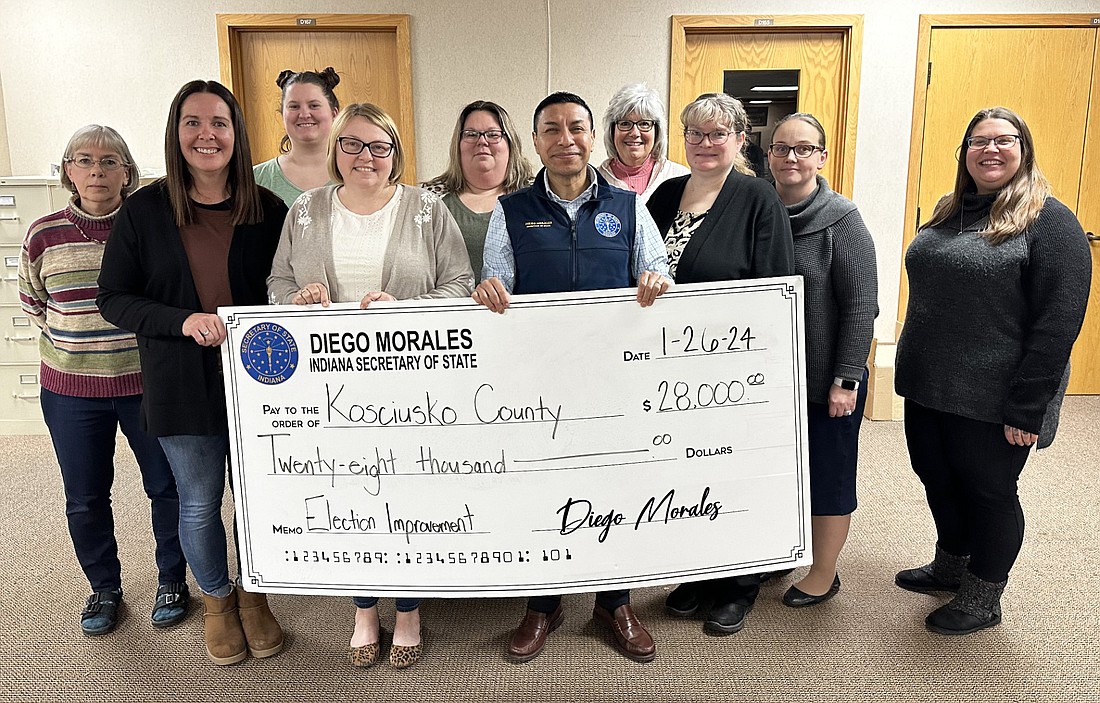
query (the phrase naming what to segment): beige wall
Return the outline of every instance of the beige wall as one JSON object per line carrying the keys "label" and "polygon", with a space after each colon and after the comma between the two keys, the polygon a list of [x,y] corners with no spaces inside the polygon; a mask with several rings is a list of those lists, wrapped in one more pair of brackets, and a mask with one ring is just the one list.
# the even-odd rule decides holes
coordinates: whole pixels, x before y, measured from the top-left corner
{"label": "beige wall", "polygon": [[[897,300],[918,17],[922,13],[1094,12],[1100,15],[1100,1],[1041,0],[847,0],[759,0],[751,3],[732,0],[549,0],[549,44],[546,0],[377,0],[373,2],[263,0],[236,2],[229,0],[113,0],[108,4],[71,0],[4,0],[3,27],[0,31],[0,81],[4,88],[0,111],[0,170],[6,133],[12,174],[43,174],[58,159],[69,134],[90,121],[109,124],[123,133],[142,167],[163,168],[163,123],[171,96],[188,79],[219,77],[215,17],[216,13],[270,12],[307,14],[312,12],[405,13],[411,15],[418,164],[418,174],[426,179],[444,169],[448,136],[459,108],[472,99],[492,99],[506,106],[525,132],[534,105],[550,90],[568,89],[585,97],[599,117],[610,95],[625,82],[646,81],[667,97],[671,14],[862,14],[865,18],[854,198],[874,235],[878,251],[880,286],[879,338],[892,339]],[[1027,73],[1029,67],[1005,67],[1011,72]]]}

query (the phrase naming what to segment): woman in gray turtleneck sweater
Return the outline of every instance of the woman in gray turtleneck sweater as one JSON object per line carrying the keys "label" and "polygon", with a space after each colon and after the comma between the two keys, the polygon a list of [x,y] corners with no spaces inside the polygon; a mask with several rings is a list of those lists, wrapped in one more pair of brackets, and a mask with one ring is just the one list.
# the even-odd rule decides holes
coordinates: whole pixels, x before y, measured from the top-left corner
{"label": "woman in gray turtleneck sweater", "polygon": [[1037,167],[1032,137],[1023,119],[1003,106],[979,111],[970,122],[961,145],[955,190],[942,199],[905,254],[911,291],[903,331],[898,343],[895,386],[905,401],[905,430],[912,466],[923,483],[937,531],[936,557],[931,564],[898,572],[895,581],[903,589],[920,592],[955,592],[955,598],[926,617],[927,628],[942,634],[963,635],[1001,622],[1000,598],[1022,543],[1024,520],[1016,485],[1033,444],[1043,447],[1052,442],[1068,377],[1069,354],[1083,321],[1091,280],[1091,256],[1087,239],[1072,212],[1051,196],[1050,186]]}
{"label": "woman in gray turtleneck sweater", "polygon": [[813,115],[798,113],[782,118],[775,128],[769,152],[769,163],[777,191],[790,216],[794,244],[796,273],[803,276],[805,296],[808,434],[814,564],[804,578],[786,592],[782,602],[791,607],[811,606],[833,597],[841,586],[836,563],[846,540],[856,501],[855,485],[858,437],[866,394],[866,366],[877,309],[877,279],[874,243],[854,203],[831,190],[825,179],[818,174],[826,162],[825,131]]}

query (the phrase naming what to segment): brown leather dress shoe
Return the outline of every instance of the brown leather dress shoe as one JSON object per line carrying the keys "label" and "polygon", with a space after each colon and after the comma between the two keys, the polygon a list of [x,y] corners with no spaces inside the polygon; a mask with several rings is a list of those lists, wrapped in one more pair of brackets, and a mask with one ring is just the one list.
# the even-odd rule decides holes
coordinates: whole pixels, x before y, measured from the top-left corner
{"label": "brown leather dress shoe", "polygon": [[542,650],[549,634],[555,630],[562,624],[564,617],[562,605],[560,605],[549,615],[528,609],[523,620],[513,634],[509,646],[509,654],[515,662],[526,662],[538,656]]}
{"label": "brown leather dress shoe", "polygon": [[608,626],[613,634],[617,649],[625,656],[637,662],[648,662],[654,659],[656,652],[655,644],[650,634],[635,615],[629,603],[616,608],[613,614],[597,604],[594,608],[592,617]]}

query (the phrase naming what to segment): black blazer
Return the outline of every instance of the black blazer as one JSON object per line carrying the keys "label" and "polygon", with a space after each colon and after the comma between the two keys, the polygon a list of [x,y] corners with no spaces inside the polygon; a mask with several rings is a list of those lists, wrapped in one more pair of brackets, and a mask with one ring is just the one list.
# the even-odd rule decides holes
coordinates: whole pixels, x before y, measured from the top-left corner
{"label": "black blazer", "polygon": [[[750,279],[790,275],[794,274],[794,249],[788,214],[774,188],[764,179],[743,175],[735,170],[730,173],[714,203],[686,246],[677,265],[675,281],[681,283]],[[646,203],[663,237],[667,235],[675,218],[689,175],[667,180],[658,187]]]}
{"label": "black blazer", "polygon": [[[202,311],[189,263],[163,181],[158,181],[135,192],[124,201],[105,248],[99,280],[98,305],[104,318],[119,327],[136,333],[144,383],[142,418],[144,430],[155,436],[186,434],[213,435],[228,431],[219,347],[203,347],[182,334],[183,323],[191,314]],[[270,192],[261,188],[262,222],[235,227],[227,262],[234,305],[262,305],[267,303],[266,281],[287,212],[286,204]]]}

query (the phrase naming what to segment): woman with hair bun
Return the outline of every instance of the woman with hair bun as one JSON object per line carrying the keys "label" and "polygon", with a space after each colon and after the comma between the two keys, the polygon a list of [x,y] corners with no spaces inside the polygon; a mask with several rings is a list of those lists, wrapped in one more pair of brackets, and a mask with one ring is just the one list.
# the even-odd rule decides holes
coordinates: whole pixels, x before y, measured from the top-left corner
{"label": "woman with hair bun", "polygon": [[854,203],[832,190],[820,172],[828,159],[825,130],[818,119],[809,113],[792,113],[776,122],[767,157],[777,192],[790,217],[795,253],[795,273],[803,277],[805,308],[807,420],[806,428],[810,480],[813,563],[808,573],[784,594],[783,603],[790,607],[807,607],[822,603],[836,595],[841,586],[836,564],[848,536],[852,514],[856,508],[856,482],[859,433],[867,394],[866,362],[872,341],[874,320],[877,314],[877,273],[873,239]]}
{"label": "woman with hair bun", "polygon": [[333,121],[339,110],[339,101],[333,92],[341,78],[331,66],[321,71],[307,71],[295,72],[288,69],[281,72],[275,82],[281,91],[281,113],[286,133],[280,143],[281,155],[253,167],[256,183],[276,193],[289,207],[302,192],[328,184],[327,144]]}

